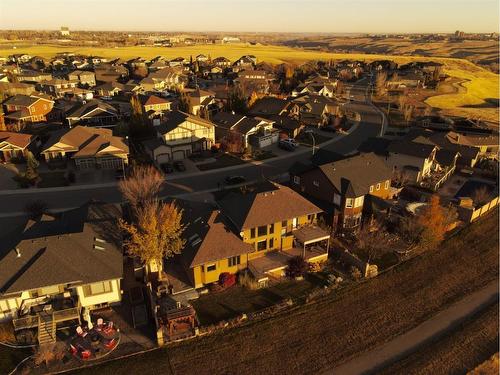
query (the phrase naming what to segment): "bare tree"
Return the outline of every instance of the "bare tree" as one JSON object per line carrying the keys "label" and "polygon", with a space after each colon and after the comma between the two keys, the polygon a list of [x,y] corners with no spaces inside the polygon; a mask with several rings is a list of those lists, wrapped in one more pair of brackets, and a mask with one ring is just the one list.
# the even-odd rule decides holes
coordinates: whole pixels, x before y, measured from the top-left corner
{"label": "bare tree", "polygon": [[133,169],[130,176],[119,183],[119,188],[123,196],[129,203],[131,205],[135,212],[146,203],[151,202],[156,198],[162,187],[165,181],[163,176],[157,169],[152,166],[138,166]]}
{"label": "bare tree", "polygon": [[367,262],[369,264],[372,260],[377,259],[389,251],[389,243],[387,238],[385,229],[383,227],[379,222],[376,221],[370,225],[366,224],[359,231],[356,236],[356,246],[363,254]]}
{"label": "bare tree", "polygon": [[487,187],[486,186],[482,186],[478,188],[473,192],[471,197],[473,201],[476,206],[481,206],[487,203],[491,198]]}

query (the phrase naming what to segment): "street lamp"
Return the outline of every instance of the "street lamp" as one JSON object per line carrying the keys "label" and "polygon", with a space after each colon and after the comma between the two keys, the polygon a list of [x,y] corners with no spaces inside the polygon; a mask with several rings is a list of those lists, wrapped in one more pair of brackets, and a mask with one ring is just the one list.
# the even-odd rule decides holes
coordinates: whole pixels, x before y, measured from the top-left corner
{"label": "street lamp", "polygon": [[316,154],[315,153],[316,144],[313,130],[306,130],[305,133],[309,134],[311,137],[313,142],[312,147],[312,155]]}

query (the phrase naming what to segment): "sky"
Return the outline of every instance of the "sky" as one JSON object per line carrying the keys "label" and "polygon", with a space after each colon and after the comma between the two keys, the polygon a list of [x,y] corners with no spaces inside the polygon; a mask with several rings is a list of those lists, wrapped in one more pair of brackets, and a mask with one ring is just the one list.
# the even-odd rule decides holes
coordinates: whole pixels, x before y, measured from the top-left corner
{"label": "sky", "polygon": [[500,21],[498,0],[227,0],[17,0],[0,0],[0,29],[40,29],[55,30],[63,26],[76,30],[157,31],[224,31],[358,33],[429,33],[462,31],[469,32],[498,32]]}

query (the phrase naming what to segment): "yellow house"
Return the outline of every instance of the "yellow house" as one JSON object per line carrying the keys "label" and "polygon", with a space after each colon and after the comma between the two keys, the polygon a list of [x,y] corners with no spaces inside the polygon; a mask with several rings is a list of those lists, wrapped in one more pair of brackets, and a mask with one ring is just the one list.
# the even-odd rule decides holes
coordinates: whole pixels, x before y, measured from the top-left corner
{"label": "yellow house", "polygon": [[156,127],[158,137],[163,140],[163,145],[159,148],[155,150],[156,159],[159,163],[171,160],[181,160],[193,153],[209,149],[214,144],[215,138],[215,127],[213,123],[199,117],[176,110],[168,113],[165,117],[165,121]]}
{"label": "yellow house", "polygon": [[[123,257],[121,247],[110,229],[120,212],[117,206],[89,203],[82,207],[62,213],[59,217],[44,215],[37,221],[29,220],[25,226],[11,233],[8,238],[0,243],[0,270],[0,321],[12,320],[15,330],[30,328],[37,328],[45,334],[37,336],[40,343],[54,341],[58,323],[73,320],[90,320],[90,312],[95,309],[121,302],[120,280],[123,274]],[[38,319],[41,313],[45,314],[43,320]]]}

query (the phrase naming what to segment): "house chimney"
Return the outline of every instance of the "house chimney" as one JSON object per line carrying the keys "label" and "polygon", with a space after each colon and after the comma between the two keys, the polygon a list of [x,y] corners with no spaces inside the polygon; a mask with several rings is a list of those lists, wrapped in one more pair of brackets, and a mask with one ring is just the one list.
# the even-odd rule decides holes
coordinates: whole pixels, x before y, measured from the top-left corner
{"label": "house chimney", "polygon": [[16,247],[15,249],[16,253],[16,257],[19,258],[21,257],[21,253],[19,248]]}

